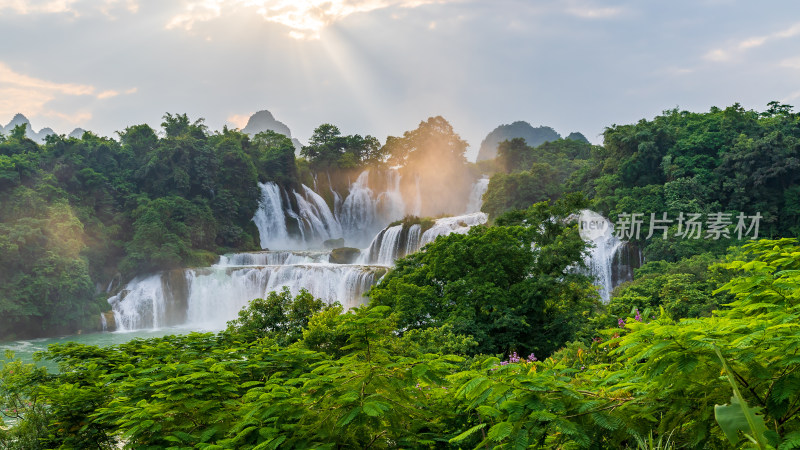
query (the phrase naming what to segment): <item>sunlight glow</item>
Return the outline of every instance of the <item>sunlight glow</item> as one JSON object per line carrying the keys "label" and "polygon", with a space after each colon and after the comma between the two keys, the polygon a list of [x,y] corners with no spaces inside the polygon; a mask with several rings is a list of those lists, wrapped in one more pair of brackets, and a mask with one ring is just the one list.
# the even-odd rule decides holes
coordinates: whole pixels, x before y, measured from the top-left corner
{"label": "sunlight glow", "polygon": [[323,28],[352,14],[366,12],[390,7],[413,8],[426,4],[445,3],[453,0],[187,0],[185,12],[172,18],[167,25],[167,29],[180,28],[191,30],[196,23],[215,19],[226,13],[242,9],[249,8],[269,22],[279,23],[291,29],[289,36],[296,39],[318,39]]}

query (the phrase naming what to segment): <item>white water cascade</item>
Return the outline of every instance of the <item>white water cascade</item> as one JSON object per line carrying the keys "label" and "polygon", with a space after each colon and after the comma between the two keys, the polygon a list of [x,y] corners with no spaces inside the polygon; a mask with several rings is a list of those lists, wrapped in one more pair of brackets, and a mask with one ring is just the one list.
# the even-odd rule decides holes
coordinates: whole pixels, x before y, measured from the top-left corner
{"label": "white water cascade", "polygon": [[370,171],[364,171],[350,187],[349,193],[344,200],[332,189],[334,211],[317,192],[302,184],[299,192],[282,188],[275,183],[258,183],[261,194],[259,205],[253,220],[259,231],[261,248],[272,250],[221,255],[218,263],[211,267],[168,271],[133,279],[108,301],[111,305],[117,330],[128,330],[182,326],[192,329],[221,329],[251,300],[286,287],[295,295],[302,289],[330,303],[339,302],[348,309],[364,302],[363,295],[386,271],[394,259],[385,259],[382,265],[330,263],[330,251],[308,250],[321,247],[324,240],[344,237],[353,245],[365,245],[386,223],[403,217],[406,211],[399,188],[400,175],[395,171],[389,172],[386,191],[375,193],[368,185]]}
{"label": "white water cascade", "polygon": [[628,243],[621,241],[614,233],[614,226],[610,221],[601,215],[589,210],[582,210],[578,218],[580,235],[587,241],[592,243],[593,247],[589,249],[589,255],[585,261],[591,276],[595,278],[595,283],[599,288],[601,298],[605,303],[609,302],[613,288],[625,281],[632,280],[632,263],[637,267],[643,263],[641,253],[637,251],[637,261],[624,261],[622,252],[628,247]]}
{"label": "white water cascade", "polygon": [[[456,233],[466,234],[471,227],[488,222],[486,214],[476,211],[488,184],[486,177],[473,184],[468,214],[409,224],[393,223],[419,208],[420,199],[405,203],[400,188],[400,175],[395,171],[388,172],[384,189],[372,189],[369,182],[370,172],[365,170],[350,186],[347,195],[340,195],[331,188],[333,211],[317,192],[304,185],[297,191],[286,189],[274,183],[260,183],[260,203],[253,219],[259,231],[261,247],[269,250],[222,255],[217,264],[210,267],[173,270],[134,278],[110,298],[116,330],[133,330],[179,326],[194,330],[219,330],[253,299],[285,287],[296,295],[302,288],[329,303],[338,302],[348,309],[366,301],[363,294],[382,277],[397,259],[417,251],[440,236]],[[596,278],[605,302],[620,277],[630,277],[615,267],[621,264],[618,255],[625,244],[616,239],[607,220],[593,213],[585,212],[581,219],[594,224],[588,239],[596,244],[587,263]],[[331,258],[331,250],[321,250],[323,240],[345,238],[345,246],[364,248],[354,259]],[[330,261],[355,262],[350,264],[337,264]]]}
{"label": "white water cascade", "polygon": [[340,216],[342,225],[348,232],[346,239],[359,239],[362,235],[374,232],[375,225],[377,218],[377,205],[374,199],[374,195],[368,184],[369,180],[369,170],[365,170],[350,187],[350,192],[342,204]]}
{"label": "white water cascade", "polygon": [[277,184],[271,182],[269,183],[259,183],[259,187],[261,191],[261,199],[257,210],[253,219],[260,232],[260,244],[262,248],[273,248],[285,245],[289,237],[286,224],[286,220],[281,201],[281,194],[280,189]]}
{"label": "white water cascade", "polygon": [[482,205],[482,197],[487,192],[489,183],[489,176],[484,176],[473,184],[465,213],[467,214],[481,211],[480,210]]}
{"label": "white water cascade", "polygon": [[267,252],[245,253],[222,256],[219,264],[206,268],[170,271],[132,280],[116,295],[110,298],[118,331],[171,326],[186,326],[192,329],[217,330],[224,328],[227,322],[236,318],[239,310],[255,298],[264,297],[271,291],[279,291],[286,286],[294,296],[304,288],[313,295],[329,303],[338,302],[348,309],[363,303],[363,295],[385,272],[386,268],[352,264],[328,264],[329,252]]}
{"label": "white water cascade", "polygon": [[406,255],[417,251],[427,244],[434,241],[437,237],[453,233],[466,234],[472,226],[486,223],[488,219],[486,214],[479,212],[460,216],[449,217],[437,219],[430,227],[423,232],[421,224],[414,224],[406,229],[402,224],[389,227],[383,230],[375,237],[367,250],[362,253],[361,262],[365,264],[376,264],[390,266],[398,259]]}

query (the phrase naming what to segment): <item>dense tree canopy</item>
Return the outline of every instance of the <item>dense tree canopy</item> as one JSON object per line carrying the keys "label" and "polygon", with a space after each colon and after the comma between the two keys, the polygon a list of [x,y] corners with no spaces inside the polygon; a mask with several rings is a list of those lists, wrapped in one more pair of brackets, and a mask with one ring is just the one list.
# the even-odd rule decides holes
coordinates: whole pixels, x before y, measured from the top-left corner
{"label": "dense tree canopy", "polygon": [[371,164],[383,162],[385,158],[380,142],[374,137],[368,135],[364,137],[357,135],[343,136],[337,126],[329,124],[323,124],[316,128],[308,144],[302,148],[300,154],[308,160],[314,168],[337,168],[348,169],[361,166],[365,164]]}
{"label": "dense tree canopy", "polygon": [[517,138],[499,143],[496,165],[500,170],[490,178],[489,188],[483,198],[482,210],[494,218],[507,211],[515,209],[525,209],[536,202],[559,199],[566,191],[565,183],[572,174],[586,166],[593,148],[588,142],[576,140],[565,140],[561,139],[544,143],[535,148],[527,145],[523,139]]}
{"label": "dense tree canopy", "polygon": [[165,114],[162,138],[148,125],[132,125],[119,133],[119,141],[86,133],[80,139],[51,135],[42,146],[25,137],[24,125],[0,140],[0,220],[3,270],[0,276],[0,337],[46,334],[95,328],[100,309],[109,306],[95,296],[95,285],[104,286],[120,272],[125,279],[144,272],[192,265],[208,265],[218,254],[233,249],[248,250],[256,248],[257,236],[251,221],[259,201],[258,181],[273,181],[289,186],[298,182],[292,143],[287,137],[270,132],[259,134],[251,140],[247,135],[226,128],[218,133],[210,133],[200,119],[193,122],[184,114]]}
{"label": "dense tree canopy", "polygon": [[[9,448],[113,448],[120,445],[135,447],[257,448],[483,448],[488,447],[591,448],[794,448],[800,435],[800,380],[797,357],[800,329],[797,325],[800,253],[796,239],[755,242],[731,254],[720,270],[729,271],[729,281],[716,289],[732,301],[705,317],[677,320],[665,311],[635,310],[608,329],[599,329],[593,339],[570,343],[549,358],[516,354],[469,356],[469,339],[448,327],[428,328],[426,337],[397,323],[398,315],[386,306],[363,307],[344,313],[339,309],[295,308],[288,297],[256,302],[226,331],[218,335],[196,334],[141,340],[104,348],[73,344],[51,346],[44,356],[60,363],[58,375],[17,361],[0,363],[0,408],[15,421],[0,430],[0,445]],[[254,329],[267,329],[271,335],[253,340]],[[509,226],[530,213],[504,219]],[[297,323],[283,314],[296,310]],[[313,305],[301,294],[298,305]],[[461,348],[461,354],[446,354],[452,348]]]}
{"label": "dense tree canopy", "polygon": [[[609,127],[604,134],[604,146],[594,151],[588,164],[567,182],[567,190],[581,190],[592,198],[596,209],[614,219],[621,213],[640,212],[645,214],[666,212],[675,219],[680,212],[706,214],[716,212],[744,213],[748,215],[761,214],[759,237],[785,237],[798,235],[800,179],[800,116],[791,112],[791,106],[774,103],[764,112],[749,111],[736,104],[725,109],[713,108],[705,114],[670,109],[651,121],[643,120],[636,124]],[[657,241],[641,242],[647,258],[675,260],[708,250],[721,254],[727,246],[714,241],[696,242],[672,239],[667,243]]]}
{"label": "dense tree canopy", "polygon": [[[474,351],[486,353],[529,352],[546,355],[557,349],[580,329],[583,320],[594,308],[589,278],[572,270],[575,264],[581,264],[585,244],[578,234],[576,228],[557,223],[540,230],[538,226],[524,226],[518,217],[502,217],[499,221],[505,225],[492,227],[474,226],[467,235],[454,234],[439,238],[422,252],[413,254],[398,262],[396,268],[369,292],[373,304],[391,306],[401,329],[422,329],[449,324],[456,333],[473,336],[478,344]],[[576,206],[567,209],[562,203],[551,209],[544,204],[537,204],[524,214],[526,223],[537,224],[553,215],[562,219],[576,210]]]}

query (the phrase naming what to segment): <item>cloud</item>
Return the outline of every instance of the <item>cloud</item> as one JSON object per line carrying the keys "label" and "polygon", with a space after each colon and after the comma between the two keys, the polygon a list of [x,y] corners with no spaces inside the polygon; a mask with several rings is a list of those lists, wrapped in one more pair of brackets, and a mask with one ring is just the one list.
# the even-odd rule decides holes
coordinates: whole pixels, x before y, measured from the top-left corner
{"label": "cloud", "polygon": [[0,86],[12,86],[20,88],[54,92],[70,95],[91,95],[94,91],[94,87],[88,85],[65,83],[58,83],[40,79],[21,74],[14,71],[5,64],[0,61]]}
{"label": "cloud", "polygon": [[51,118],[56,118],[60,119],[65,122],[75,126],[83,125],[84,126],[93,116],[91,112],[83,111],[77,112],[73,112],[68,114],[55,111],[46,111],[41,114],[41,116]]}
{"label": "cloud", "polygon": [[595,8],[587,7],[571,7],[566,10],[567,14],[586,19],[605,19],[619,16],[625,12],[625,9],[616,7],[599,7]]}
{"label": "cloud", "polygon": [[0,0],[0,12],[5,11],[9,11],[21,15],[48,14],[67,14],[77,17],[88,11],[98,11],[107,16],[113,18],[114,16],[113,12],[121,3],[128,12],[133,13],[138,12],[139,6],[138,0],[104,0],[100,1],[78,0]]}
{"label": "cloud", "polygon": [[606,19],[618,17],[628,12],[626,8],[617,6],[601,6],[590,2],[578,0],[567,0],[564,12],[569,15],[584,19]]}
{"label": "cloud", "polygon": [[107,90],[99,93],[97,96],[98,99],[103,99],[115,97],[121,94],[117,91],[113,90]]}
{"label": "cloud", "polygon": [[796,58],[791,58],[785,59],[779,62],[778,66],[793,69],[800,69],[800,57],[794,57]]}
{"label": "cloud", "polygon": [[[107,99],[121,94],[117,90],[104,90],[98,93],[95,87],[87,84],[61,83],[42,79],[16,72],[4,63],[0,61],[0,118],[20,112],[32,116],[39,115],[64,119],[71,123],[77,123],[85,119],[87,114],[91,117],[89,112],[73,112],[67,113],[50,109],[48,105],[51,101],[69,97],[87,97],[99,99]],[[123,92],[127,94],[136,93],[136,87]]]}
{"label": "cloud", "polygon": [[788,39],[800,35],[800,21],[787,28],[767,35],[749,37],[740,41],[734,42],[726,48],[722,48],[714,49],[705,54],[704,59],[715,62],[721,62],[730,60],[735,56],[748,50],[760,47],[770,42]]}
{"label": "cloud", "polygon": [[19,14],[39,14],[44,13],[48,14],[69,12],[74,13],[73,6],[77,0],[56,0],[38,1],[34,0],[30,1],[24,0],[0,0],[0,11],[6,10],[10,10]]}
{"label": "cloud", "polygon": [[230,13],[245,9],[251,10],[267,21],[284,25],[290,29],[289,36],[298,39],[318,39],[322,29],[353,14],[393,7],[412,8],[428,4],[453,2],[459,0],[185,0],[184,12],[171,18],[165,27],[169,29],[178,29],[191,30],[197,23],[214,20]]}

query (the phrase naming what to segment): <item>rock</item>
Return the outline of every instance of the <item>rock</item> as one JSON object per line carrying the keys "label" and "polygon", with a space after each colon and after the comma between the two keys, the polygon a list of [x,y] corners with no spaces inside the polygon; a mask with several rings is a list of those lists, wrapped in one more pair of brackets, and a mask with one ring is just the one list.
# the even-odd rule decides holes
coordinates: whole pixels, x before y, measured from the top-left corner
{"label": "rock", "polygon": [[115,317],[112,311],[105,312],[100,313],[102,314],[104,320],[101,319],[101,325],[100,329],[103,331],[115,331],[116,329]]}
{"label": "rock", "polygon": [[533,147],[537,147],[543,143],[560,139],[561,137],[557,132],[550,127],[545,126],[535,127],[524,121],[518,121],[513,123],[499,126],[487,135],[481,144],[478,155],[477,160],[480,161],[492,159],[497,156],[497,147],[501,142],[515,138],[521,138],[525,140],[527,145]]}
{"label": "rock", "polygon": [[331,251],[329,262],[337,264],[353,264],[357,259],[360,255],[361,251],[358,248],[342,247],[341,248],[337,248]]}
{"label": "rock", "polygon": [[343,238],[339,238],[337,239],[330,239],[323,242],[324,248],[329,249],[334,249],[344,247],[345,242]]}
{"label": "rock", "polygon": [[582,133],[578,132],[571,132],[565,139],[578,141],[581,142],[590,143],[590,142]]}

